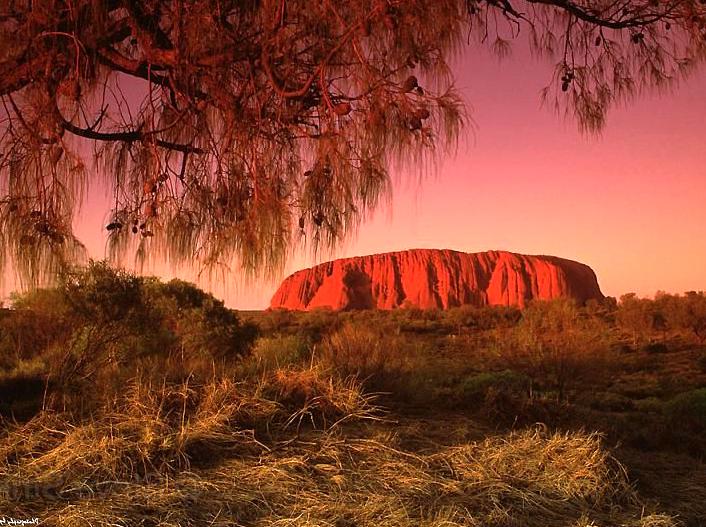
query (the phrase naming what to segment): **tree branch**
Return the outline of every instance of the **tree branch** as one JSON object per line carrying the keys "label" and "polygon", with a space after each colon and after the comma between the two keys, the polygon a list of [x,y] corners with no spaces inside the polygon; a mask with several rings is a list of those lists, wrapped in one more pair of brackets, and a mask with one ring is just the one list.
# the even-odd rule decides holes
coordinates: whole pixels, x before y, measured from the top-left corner
{"label": "tree branch", "polygon": [[[130,142],[142,141],[148,138],[150,134],[134,130],[121,132],[100,132],[87,128],[80,127],[68,121],[62,117],[61,126],[67,131],[75,135],[89,139],[110,142],[119,141],[131,143]],[[182,144],[156,139],[153,144],[163,148],[184,153],[204,154],[204,150],[200,148],[189,145]]]}
{"label": "tree branch", "polygon": [[585,9],[568,0],[525,0],[531,4],[540,4],[554,6],[563,9],[577,18],[583,21],[602,27],[612,29],[624,29],[647,26],[667,16],[668,10],[661,13],[656,13],[642,17],[635,17],[624,20],[612,20],[607,18],[603,18],[598,15],[590,13]]}
{"label": "tree branch", "polygon": [[22,58],[15,60],[10,60],[0,63],[0,96],[9,94],[20,90],[34,81],[37,76],[43,73],[47,61],[45,57],[40,56],[29,59]]}

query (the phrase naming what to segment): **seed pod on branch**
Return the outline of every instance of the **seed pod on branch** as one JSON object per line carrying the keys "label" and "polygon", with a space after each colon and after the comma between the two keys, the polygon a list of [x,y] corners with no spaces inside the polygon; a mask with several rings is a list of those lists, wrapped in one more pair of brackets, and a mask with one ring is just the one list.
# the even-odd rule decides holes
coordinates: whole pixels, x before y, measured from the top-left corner
{"label": "seed pod on branch", "polygon": [[342,102],[337,104],[336,104],[333,109],[335,114],[339,116],[345,116],[349,114],[352,110],[352,107],[350,103],[346,102]]}
{"label": "seed pod on branch", "polygon": [[417,77],[413,75],[411,75],[406,79],[402,85],[402,90],[407,93],[412,92],[416,88],[419,86]]}

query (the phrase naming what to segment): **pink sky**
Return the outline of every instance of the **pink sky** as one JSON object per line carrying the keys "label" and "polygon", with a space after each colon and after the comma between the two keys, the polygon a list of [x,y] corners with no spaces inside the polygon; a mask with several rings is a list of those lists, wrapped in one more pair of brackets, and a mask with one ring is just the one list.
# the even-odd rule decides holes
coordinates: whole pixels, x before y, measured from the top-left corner
{"label": "pink sky", "polygon": [[[582,261],[596,270],[603,293],[617,297],[628,291],[650,296],[660,289],[671,292],[706,289],[706,104],[706,71],[681,85],[673,94],[647,96],[610,114],[606,130],[600,138],[581,136],[574,122],[564,122],[540,105],[540,91],[550,78],[551,66],[516,54],[501,62],[487,54],[472,49],[459,63],[457,83],[472,110],[477,129],[464,140],[456,157],[444,160],[437,174],[418,185],[415,178],[397,174],[392,210],[382,210],[362,226],[358,237],[345,245],[334,256],[342,257],[421,247],[453,249],[470,252],[499,249],[529,254],[549,254]],[[243,286],[235,275],[226,285],[202,283],[234,308],[257,309],[266,307],[277,284],[260,282]],[[104,257],[106,198],[93,195],[76,227],[94,259]],[[290,262],[287,273],[317,263],[301,254]],[[168,279],[171,273],[158,267],[159,273]]]}

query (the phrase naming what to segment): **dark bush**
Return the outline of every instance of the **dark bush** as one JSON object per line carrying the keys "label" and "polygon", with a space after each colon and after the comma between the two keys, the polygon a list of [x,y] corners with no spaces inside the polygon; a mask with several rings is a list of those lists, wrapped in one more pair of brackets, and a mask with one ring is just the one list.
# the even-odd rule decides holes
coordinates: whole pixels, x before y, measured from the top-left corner
{"label": "dark bush", "polygon": [[172,332],[175,341],[180,347],[180,351],[192,356],[204,355],[216,359],[227,360],[240,358],[248,352],[257,336],[257,326],[251,323],[242,323],[235,311],[226,308],[222,302],[190,283],[176,279],[166,283],[162,283],[154,279],[150,279],[145,288],[146,302],[159,317],[161,327]]}
{"label": "dark bush", "polygon": [[[13,308],[0,316],[0,365],[4,372],[1,381],[5,387],[17,387],[32,380],[49,387],[47,402],[51,404],[84,406],[101,397],[108,397],[136,375],[187,377],[198,371],[211,376],[217,365],[224,366],[248,353],[257,335],[256,325],[241,322],[237,314],[211,295],[186,282],[175,280],[165,284],[153,278],[142,278],[125,271],[114,269],[102,262],[90,262],[89,266],[64,273],[57,288],[37,291],[14,297]],[[102,389],[96,394],[97,384]]]}
{"label": "dark bush", "polygon": [[512,370],[506,370],[498,372],[484,372],[465,377],[459,384],[458,395],[464,403],[469,404],[482,403],[486,398],[490,390],[500,391],[513,396],[522,396],[528,393],[530,385],[530,378],[523,374]]}
{"label": "dark bush", "polygon": [[699,350],[696,360],[697,365],[699,369],[702,373],[706,373],[706,350],[701,350],[700,352]]}
{"label": "dark bush", "polygon": [[458,333],[462,330],[487,330],[513,327],[521,320],[522,316],[521,310],[515,307],[491,306],[485,306],[481,307],[470,305],[464,305],[450,310],[446,313],[445,317]]}
{"label": "dark bush", "polygon": [[311,311],[300,314],[300,333],[309,338],[315,342],[322,340],[325,336],[336,330],[341,325],[341,316],[337,312],[327,308],[318,308]]}
{"label": "dark bush", "polygon": [[649,353],[655,353],[653,354],[662,353],[668,353],[669,349],[667,345],[663,343],[659,342],[649,343],[642,347],[642,351]]}
{"label": "dark bush", "polygon": [[617,343],[613,348],[613,350],[619,353],[623,354],[632,353],[636,351],[635,348],[626,343]]}
{"label": "dark bush", "polygon": [[597,410],[612,412],[623,412],[635,409],[635,405],[633,400],[619,393],[607,392],[599,392],[590,395],[588,402],[590,407]]}
{"label": "dark bush", "polygon": [[699,388],[678,395],[670,400],[665,406],[665,414],[667,419],[673,426],[685,431],[700,432],[706,431],[706,388]]}

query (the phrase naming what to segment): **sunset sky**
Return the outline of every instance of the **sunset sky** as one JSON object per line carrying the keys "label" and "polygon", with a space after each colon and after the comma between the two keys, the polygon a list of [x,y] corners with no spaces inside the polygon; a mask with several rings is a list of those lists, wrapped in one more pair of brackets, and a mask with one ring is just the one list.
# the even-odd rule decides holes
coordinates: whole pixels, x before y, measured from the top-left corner
{"label": "sunset sky", "polygon": [[[540,91],[551,78],[551,66],[534,60],[520,49],[503,61],[474,49],[459,61],[457,83],[472,110],[476,131],[469,130],[456,157],[443,161],[436,175],[420,183],[410,174],[397,174],[392,210],[381,210],[361,228],[359,235],[335,254],[342,257],[422,247],[455,249],[470,252],[499,249],[529,254],[549,254],[582,261],[596,270],[603,293],[616,296],[629,292],[652,296],[658,290],[673,292],[706,289],[706,96],[706,72],[700,73],[669,94],[644,96],[627,107],[612,111],[602,137],[582,137],[573,121],[565,122],[540,105]],[[234,308],[252,309],[266,307],[277,283],[240,284],[235,276],[226,285],[202,283]],[[104,257],[106,197],[97,194],[85,208],[76,230],[94,258]],[[315,260],[301,255],[291,261],[287,272],[310,266]],[[172,275],[160,267],[154,270],[166,278]]]}

